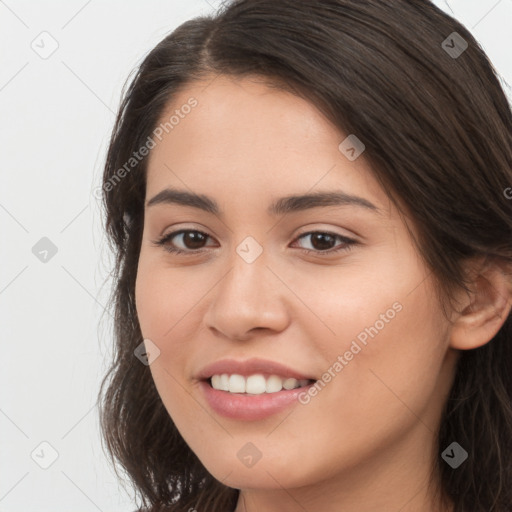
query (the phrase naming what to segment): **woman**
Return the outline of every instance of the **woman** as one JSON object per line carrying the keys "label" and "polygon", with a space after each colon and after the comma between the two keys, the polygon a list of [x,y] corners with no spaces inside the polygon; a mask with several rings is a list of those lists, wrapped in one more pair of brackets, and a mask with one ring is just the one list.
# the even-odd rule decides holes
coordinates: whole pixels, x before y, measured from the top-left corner
{"label": "woman", "polygon": [[133,481],[142,501],[141,510],[203,511],[440,511],[503,512],[512,510],[512,322],[511,318],[512,208],[512,119],[510,107],[489,60],[467,29],[427,1],[327,0],[235,0],[215,15],[187,21],[148,54],[124,95],[108,152],[103,185],[106,228],[116,259],[114,292],[116,355],[101,391],[101,418],[107,449]]}

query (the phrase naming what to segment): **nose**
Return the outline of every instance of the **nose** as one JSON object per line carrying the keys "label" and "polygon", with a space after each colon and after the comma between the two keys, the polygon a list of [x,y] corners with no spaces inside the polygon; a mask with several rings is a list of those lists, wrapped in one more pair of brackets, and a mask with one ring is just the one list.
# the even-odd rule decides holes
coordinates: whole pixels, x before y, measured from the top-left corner
{"label": "nose", "polygon": [[267,266],[265,259],[262,254],[256,261],[251,263],[245,262],[236,252],[229,262],[231,266],[211,293],[209,307],[205,314],[204,320],[206,327],[217,335],[234,340],[246,341],[262,330],[267,330],[274,333],[284,330],[289,322],[288,306],[286,296],[286,287]]}

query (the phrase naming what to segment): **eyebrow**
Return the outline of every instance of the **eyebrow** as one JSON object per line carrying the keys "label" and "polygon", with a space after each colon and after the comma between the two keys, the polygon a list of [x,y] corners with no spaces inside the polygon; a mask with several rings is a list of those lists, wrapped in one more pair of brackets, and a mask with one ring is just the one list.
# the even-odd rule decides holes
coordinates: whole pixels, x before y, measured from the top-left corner
{"label": "eyebrow", "polygon": [[[299,195],[291,195],[280,198],[270,205],[267,210],[268,214],[274,216],[296,212],[319,207],[338,206],[344,206],[348,205],[360,207],[378,214],[382,214],[382,211],[372,203],[366,199],[353,195],[337,190],[339,191],[321,191]],[[198,194],[187,191],[170,188],[166,188],[146,202],[146,208],[159,204],[177,204],[197,208],[222,217],[223,213],[220,209],[218,204],[214,199],[202,194]]]}

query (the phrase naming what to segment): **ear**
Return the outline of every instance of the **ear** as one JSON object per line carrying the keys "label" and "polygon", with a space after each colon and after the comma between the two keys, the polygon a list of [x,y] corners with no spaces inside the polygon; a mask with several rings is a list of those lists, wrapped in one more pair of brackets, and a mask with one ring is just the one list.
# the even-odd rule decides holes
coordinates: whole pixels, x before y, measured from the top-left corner
{"label": "ear", "polygon": [[474,349],[486,344],[497,334],[509,315],[512,307],[512,281],[510,269],[493,262],[479,260],[479,262],[470,273],[471,279],[469,296],[465,293],[460,295],[462,307],[458,313],[454,313],[455,319],[452,325],[450,339],[450,346],[455,349],[464,350]]}

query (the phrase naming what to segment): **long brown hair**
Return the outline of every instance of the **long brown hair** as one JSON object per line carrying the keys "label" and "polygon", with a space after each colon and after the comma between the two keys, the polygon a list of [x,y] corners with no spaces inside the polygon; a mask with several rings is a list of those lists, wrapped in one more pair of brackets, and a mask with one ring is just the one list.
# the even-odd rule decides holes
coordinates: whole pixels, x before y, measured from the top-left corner
{"label": "long brown hair", "polygon": [[[112,463],[125,469],[145,509],[186,512],[192,508],[217,512],[234,510],[239,491],[214,480],[181,437],[157,393],[149,368],[134,357],[134,349],[143,341],[133,298],[143,228],[147,157],[133,160],[134,153],[147,143],[168,104],[179,89],[196,80],[221,74],[237,77],[258,76],[315,104],[343,133],[355,133],[366,145],[364,156],[395,206],[405,205],[418,228],[417,248],[435,278],[441,301],[458,288],[469,289],[462,263],[478,255],[512,264],[512,128],[511,109],[495,71],[481,47],[464,26],[426,0],[411,1],[403,0],[235,0],[224,5],[216,14],[187,21],[166,37],[146,56],[123,95],[108,150],[103,180],[103,203],[108,240],[116,258],[112,273],[116,283],[109,303],[114,317],[115,351],[113,361],[99,392],[101,428]],[[455,471],[438,456],[432,472],[441,475],[441,492],[455,504],[454,512],[510,512],[512,506],[512,319],[510,315],[495,338],[480,348],[462,352],[451,392],[446,404],[437,440],[439,454],[454,440],[468,452],[469,458]]]}

